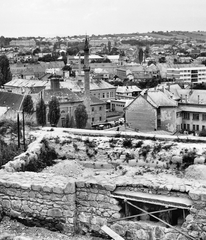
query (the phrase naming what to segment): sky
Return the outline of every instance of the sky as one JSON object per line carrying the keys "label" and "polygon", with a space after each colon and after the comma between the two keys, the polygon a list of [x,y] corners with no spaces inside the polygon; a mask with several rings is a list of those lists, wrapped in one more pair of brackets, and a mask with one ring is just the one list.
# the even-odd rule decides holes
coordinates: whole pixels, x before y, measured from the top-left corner
{"label": "sky", "polygon": [[1,9],[0,18],[0,36],[9,37],[20,37],[24,36],[45,37],[82,35],[96,35],[126,33],[136,33],[134,32],[144,33],[154,31],[170,31],[174,30],[191,31],[206,31],[206,16],[205,12],[206,6],[206,0],[1,0],[0,9]]}

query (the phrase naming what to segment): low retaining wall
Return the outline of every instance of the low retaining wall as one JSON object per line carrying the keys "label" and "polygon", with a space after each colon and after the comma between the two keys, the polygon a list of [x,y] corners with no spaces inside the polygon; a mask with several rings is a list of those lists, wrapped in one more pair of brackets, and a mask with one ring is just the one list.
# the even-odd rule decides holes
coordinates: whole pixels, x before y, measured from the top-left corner
{"label": "low retaining wall", "polygon": [[73,181],[60,176],[55,176],[51,174],[45,174],[28,172],[20,173],[5,173],[1,172],[0,181],[0,203],[1,211],[7,215],[25,220],[30,224],[34,224],[40,226],[45,226],[50,229],[57,230],[67,233],[74,233],[76,212],[75,199],[75,184]]}

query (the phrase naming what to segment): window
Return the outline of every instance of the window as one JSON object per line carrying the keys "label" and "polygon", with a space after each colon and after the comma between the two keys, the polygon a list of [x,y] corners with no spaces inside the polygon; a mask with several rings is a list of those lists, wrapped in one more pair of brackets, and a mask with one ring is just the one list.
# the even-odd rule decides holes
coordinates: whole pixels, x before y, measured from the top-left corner
{"label": "window", "polygon": [[202,130],[205,130],[205,125],[202,125]]}
{"label": "window", "polygon": [[196,125],[196,130],[199,131],[199,125]]}
{"label": "window", "polygon": [[99,118],[99,121],[103,120],[102,119],[101,115]]}
{"label": "window", "polygon": [[103,92],[102,97],[105,98],[105,93],[104,94]]}
{"label": "window", "polygon": [[193,129],[195,132],[195,125],[193,125]]}
{"label": "window", "polygon": [[94,112],[94,107],[92,107],[92,112]]}
{"label": "window", "polygon": [[190,118],[190,114],[186,112],[184,112],[183,115],[183,119],[185,119],[189,120]]}
{"label": "window", "polygon": [[92,119],[92,122],[94,122],[94,116]]}
{"label": "window", "polygon": [[109,92],[107,92],[107,98],[109,98]]}
{"label": "window", "polygon": [[206,114],[202,114],[202,120],[205,121],[206,121]]}
{"label": "window", "polygon": [[187,129],[189,132],[190,128],[190,124],[187,124]]}
{"label": "window", "polygon": [[99,108],[99,111],[103,110],[102,109],[101,105]]}
{"label": "window", "polygon": [[193,115],[193,120],[199,120],[199,114],[195,113]]}

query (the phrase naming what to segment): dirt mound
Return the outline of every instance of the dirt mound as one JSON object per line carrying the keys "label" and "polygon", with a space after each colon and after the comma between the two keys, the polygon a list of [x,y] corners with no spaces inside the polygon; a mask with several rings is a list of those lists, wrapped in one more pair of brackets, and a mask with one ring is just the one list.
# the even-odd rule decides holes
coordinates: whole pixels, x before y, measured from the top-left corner
{"label": "dirt mound", "polygon": [[[81,164],[74,160],[60,160],[58,163],[50,167],[45,168],[42,172],[47,173],[52,173],[56,175],[61,175],[66,177],[70,177],[77,178],[81,176],[83,176],[89,174],[94,174],[91,169],[87,169],[82,166]],[[93,173],[90,173],[91,172]]]}
{"label": "dirt mound", "polygon": [[201,180],[206,180],[206,174],[205,176],[206,169],[206,165],[198,164],[200,165],[192,165],[187,168],[185,172],[185,177],[187,178]]}

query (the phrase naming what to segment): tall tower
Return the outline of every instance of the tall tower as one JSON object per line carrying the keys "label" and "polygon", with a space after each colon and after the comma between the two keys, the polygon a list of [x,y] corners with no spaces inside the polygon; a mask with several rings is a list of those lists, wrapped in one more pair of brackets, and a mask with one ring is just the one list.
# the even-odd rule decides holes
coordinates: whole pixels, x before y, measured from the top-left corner
{"label": "tall tower", "polygon": [[84,105],[86,106],[86,110],[88,115],[87,127],[90,128],[91,126],[91,105],[90,88],[90,77],[89,72],[90,74],[89,59],[89,44],[87,36],[86,36],[84,48],[84,68],[83,66],[84,74]]}

